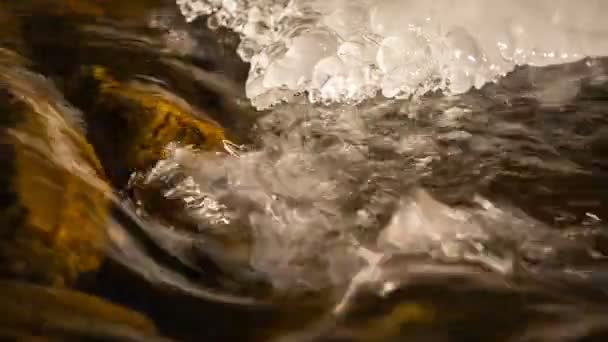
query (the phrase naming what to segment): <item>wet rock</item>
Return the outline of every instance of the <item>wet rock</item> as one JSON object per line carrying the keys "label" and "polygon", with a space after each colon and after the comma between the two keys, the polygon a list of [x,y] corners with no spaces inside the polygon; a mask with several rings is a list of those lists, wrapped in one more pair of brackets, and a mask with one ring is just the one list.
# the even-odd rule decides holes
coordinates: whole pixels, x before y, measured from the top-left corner
{"label": "wet rock", "polygon": [[105,237],[104,227],[107,217],[108,199],[105,193],[110,190],[103,181],[103,173],[94,151],[85,139],[80,113],[66,103],[48,80],[13,65],[0,64],[0,106],[4,116],[0,133],[2,153],[2,205],[0,217],[3,237],[0,246],[1,272],[45,284],[59,285],[72,283],[81,273],[96,270],[102,262]]}
{"label": "wet rock", "polygon": [[0,320],[0,338],[14,338],[20,340],[43,336],[49,340],[84,339],[94,339],[136,341],[169,341],[158,337],[155,326],[143,315],[95,297],[69,290],[38,286],[19,282],[2,280],[0,284],[0,304],[2,308],[2,314]]}
{"label": "wet rock", "polygon": [[196,108],[180,97],[167,90],[160,85],[135,79],[118,81],[105,67],[96,66],[85,70],[84,83],[92,93],[86,107],[91,109],[86,114],[87,122],[91,128],[89,136],[109,174],[119,186],[124,186],[130,174],[137,171],[141,172],[148,169],[164,157],[166,147],[173,142],[186,146],[191,145],[201,149],[218,150],[223,147],[223,141],[227,138],[224,129],[202,111]]}

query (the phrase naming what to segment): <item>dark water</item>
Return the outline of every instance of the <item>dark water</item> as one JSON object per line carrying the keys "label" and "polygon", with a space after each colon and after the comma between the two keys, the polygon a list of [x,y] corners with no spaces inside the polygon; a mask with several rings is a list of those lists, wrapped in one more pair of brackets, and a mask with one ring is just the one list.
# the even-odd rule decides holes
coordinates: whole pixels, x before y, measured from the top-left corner
{"label": "dark water", "polygon": [[520,67],[495,84],[453,98],[434,93],[414,101],[373,100],[358,106],[313,107],[305,102],[283,105],[263,113],[253,111],[241,92],[248,68],[235,54],[237,38],[227,32],[210,31],[199,21],[187,26],[171,1],[78,1],[30,0],[0,3],[0,18],[5,25],[0,34],[0,184],[0,311],[0,340],[83,340],[296,341],[604,341],[608,336],[608,263],[608,60],[599,58],[545,68]]}

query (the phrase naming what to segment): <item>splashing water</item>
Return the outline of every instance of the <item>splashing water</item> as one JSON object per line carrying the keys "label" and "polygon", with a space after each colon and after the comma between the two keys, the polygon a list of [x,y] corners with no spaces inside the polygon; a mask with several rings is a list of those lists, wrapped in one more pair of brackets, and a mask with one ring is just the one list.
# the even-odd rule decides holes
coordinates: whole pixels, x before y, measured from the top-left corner
{"label": "splashing water", "polygon": [[[461,189],[471,185],[468,177],[483,174],[482,168],[499,169],[509,155],[500,155],[503,144],[512,143],[512,154],[525,165],[528,145],[517,147],[515,139],[497,143],[501,135],[510,129],[502,118],[491,119],[467,99],[460,99],[457,107],[445,100],[433,104],[434,109],[445,108],[443,120],[425,119],[425,110],[339,107],[328,108],[294,105],[276,107],[272,113],[259,121],[256,134],[259,138],[258,148],[235,151],[230,155],[207,153],[175,145],[171,147],[169,156],[146,175],[144,187],[160,181],[165,198],[181,200],[183,209],[179,214],[197,227],[201,235],[222,241],[228,235],[244,235],[251,249],[239,262],[248,265],[280,291],[314,291],[348,287],[357,274],[366,279],[376,263],[393,255],[423,255],[437,260],[475,262],[504,275],[513,275],[522,260],[546,267],[573,265],[566,255],[581,255],[584,260],[593,260],[593,246],[578,238],[571,239],[511,205],[490,202],[473,188],[474,196],[461,198],[462,205],[452,207],[442,203],[426,190],[419,189],[420,184],[449,180],[434,171],[438,163],[452,165],[450,155],[466,158],[455,146],[479,151],[484,156],[486,165],[457,166],[450,178]],[[581,171],[566,160],[535,159],[529,163],[542,170],[573,175]],[[466,118],[472,111],[472,121],[481,120],[489,136],[473,136],[467,131],[475,131],[473,127],[455,129],[462,125],[475,125]],[[220,264],[239,273],[243,268],[233,268],[235,260],[228,261],[207,251]],[[484,176],[494,180],[501,171],[496,170]],[[488,119],[498,130],[490,134]],[[413,120],[407,118],[414,113],[420,117]],[[466,117],[457,117],[458,110]],[[536,149],[546,148],[541,144]]]}
{"label": "splashing water", "polygon": [[230,0],[176,0],[183,14],[190,21],[205,15],[210,28],[227,27],[239,33],[242,39],[238,51],[243,60],[251,63],[246,91],[254,106],[262,109],[305,92],[311,102],[359,102],[380,92],[387,97],[407,97],[433,90],[461,93],[472,87],[478,87],[509,71],[516,65],[528,64],[540,66],[574,61],[586,56],[599,56],[608,53],[608,45],[604,38],[608,27],[602,15],[608,8],[604,1],[587,1],[583,7],[576,1],[520,1],[444,0],[440,1],[362,0],[351,1],[277,0],[242,1]]}

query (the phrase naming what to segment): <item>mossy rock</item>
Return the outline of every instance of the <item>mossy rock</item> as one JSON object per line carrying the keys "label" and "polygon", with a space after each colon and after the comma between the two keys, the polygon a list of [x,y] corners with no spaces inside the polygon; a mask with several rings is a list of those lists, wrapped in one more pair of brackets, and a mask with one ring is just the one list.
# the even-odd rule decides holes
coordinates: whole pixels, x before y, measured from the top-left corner
{"label": "mossy rock", "polygon": [[102,161],[113,181],[120,187],[124,186],[129,176],[134,172],[144,172],[166,156],[166,147],[171,143],[206,150],[221,150],[227,137],[225,131],[221,125],[210,118],[206,113],[192,105],[182,98],[154,83],[136,79],[118,80],[105,68],[100,66],[84,67],[80,83],[88,98],[83,101],[83,106],[90,109],[86,113],[86,119],[90,128],[89,137],[97,150]]}
{"label": "mossy rock", "polygon": [[79,274],[92,271],[98,268],[103,258],[103,252],[106,239],[105,228],[109,205],[108,194],[110,190],[103,180],[103,172],[92,148],[84,138],[84,129],[80,121],[79,112],[69,106],[46,79],[11,64],[0,64],[0,110],[2,118],[0,122],[0,182],[2,188],[0,198],[0,274],[15,276],[42,284],[57,285],[69,284],[75,281]]}

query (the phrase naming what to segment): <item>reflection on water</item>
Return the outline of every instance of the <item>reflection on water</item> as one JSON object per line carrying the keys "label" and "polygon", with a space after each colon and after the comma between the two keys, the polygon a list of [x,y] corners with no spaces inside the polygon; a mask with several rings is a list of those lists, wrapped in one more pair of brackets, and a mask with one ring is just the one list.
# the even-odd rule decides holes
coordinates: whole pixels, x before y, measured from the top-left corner
{"label": "reflection on water", "polygon": [[41,337],[82,340],[291,341],[603,341],[608,335],[607,286],[608,140],[608,61],[599,57],[550,67],[520,67],[497,83],[455,97],[432,92],[417,100],[372,99],[358,105],[319,106],[303,101],[278,106],[262,113],[251,109],[243,94],[247,67],[236,54],[238,40],[233,34],[185,23],[173,1],[135,1],[129,2],[32,0],[0,5],[0,18],[8,27],[0,32],[0,163],[0,226],[3,238],[0,247],[0,337],[10,339]]}

